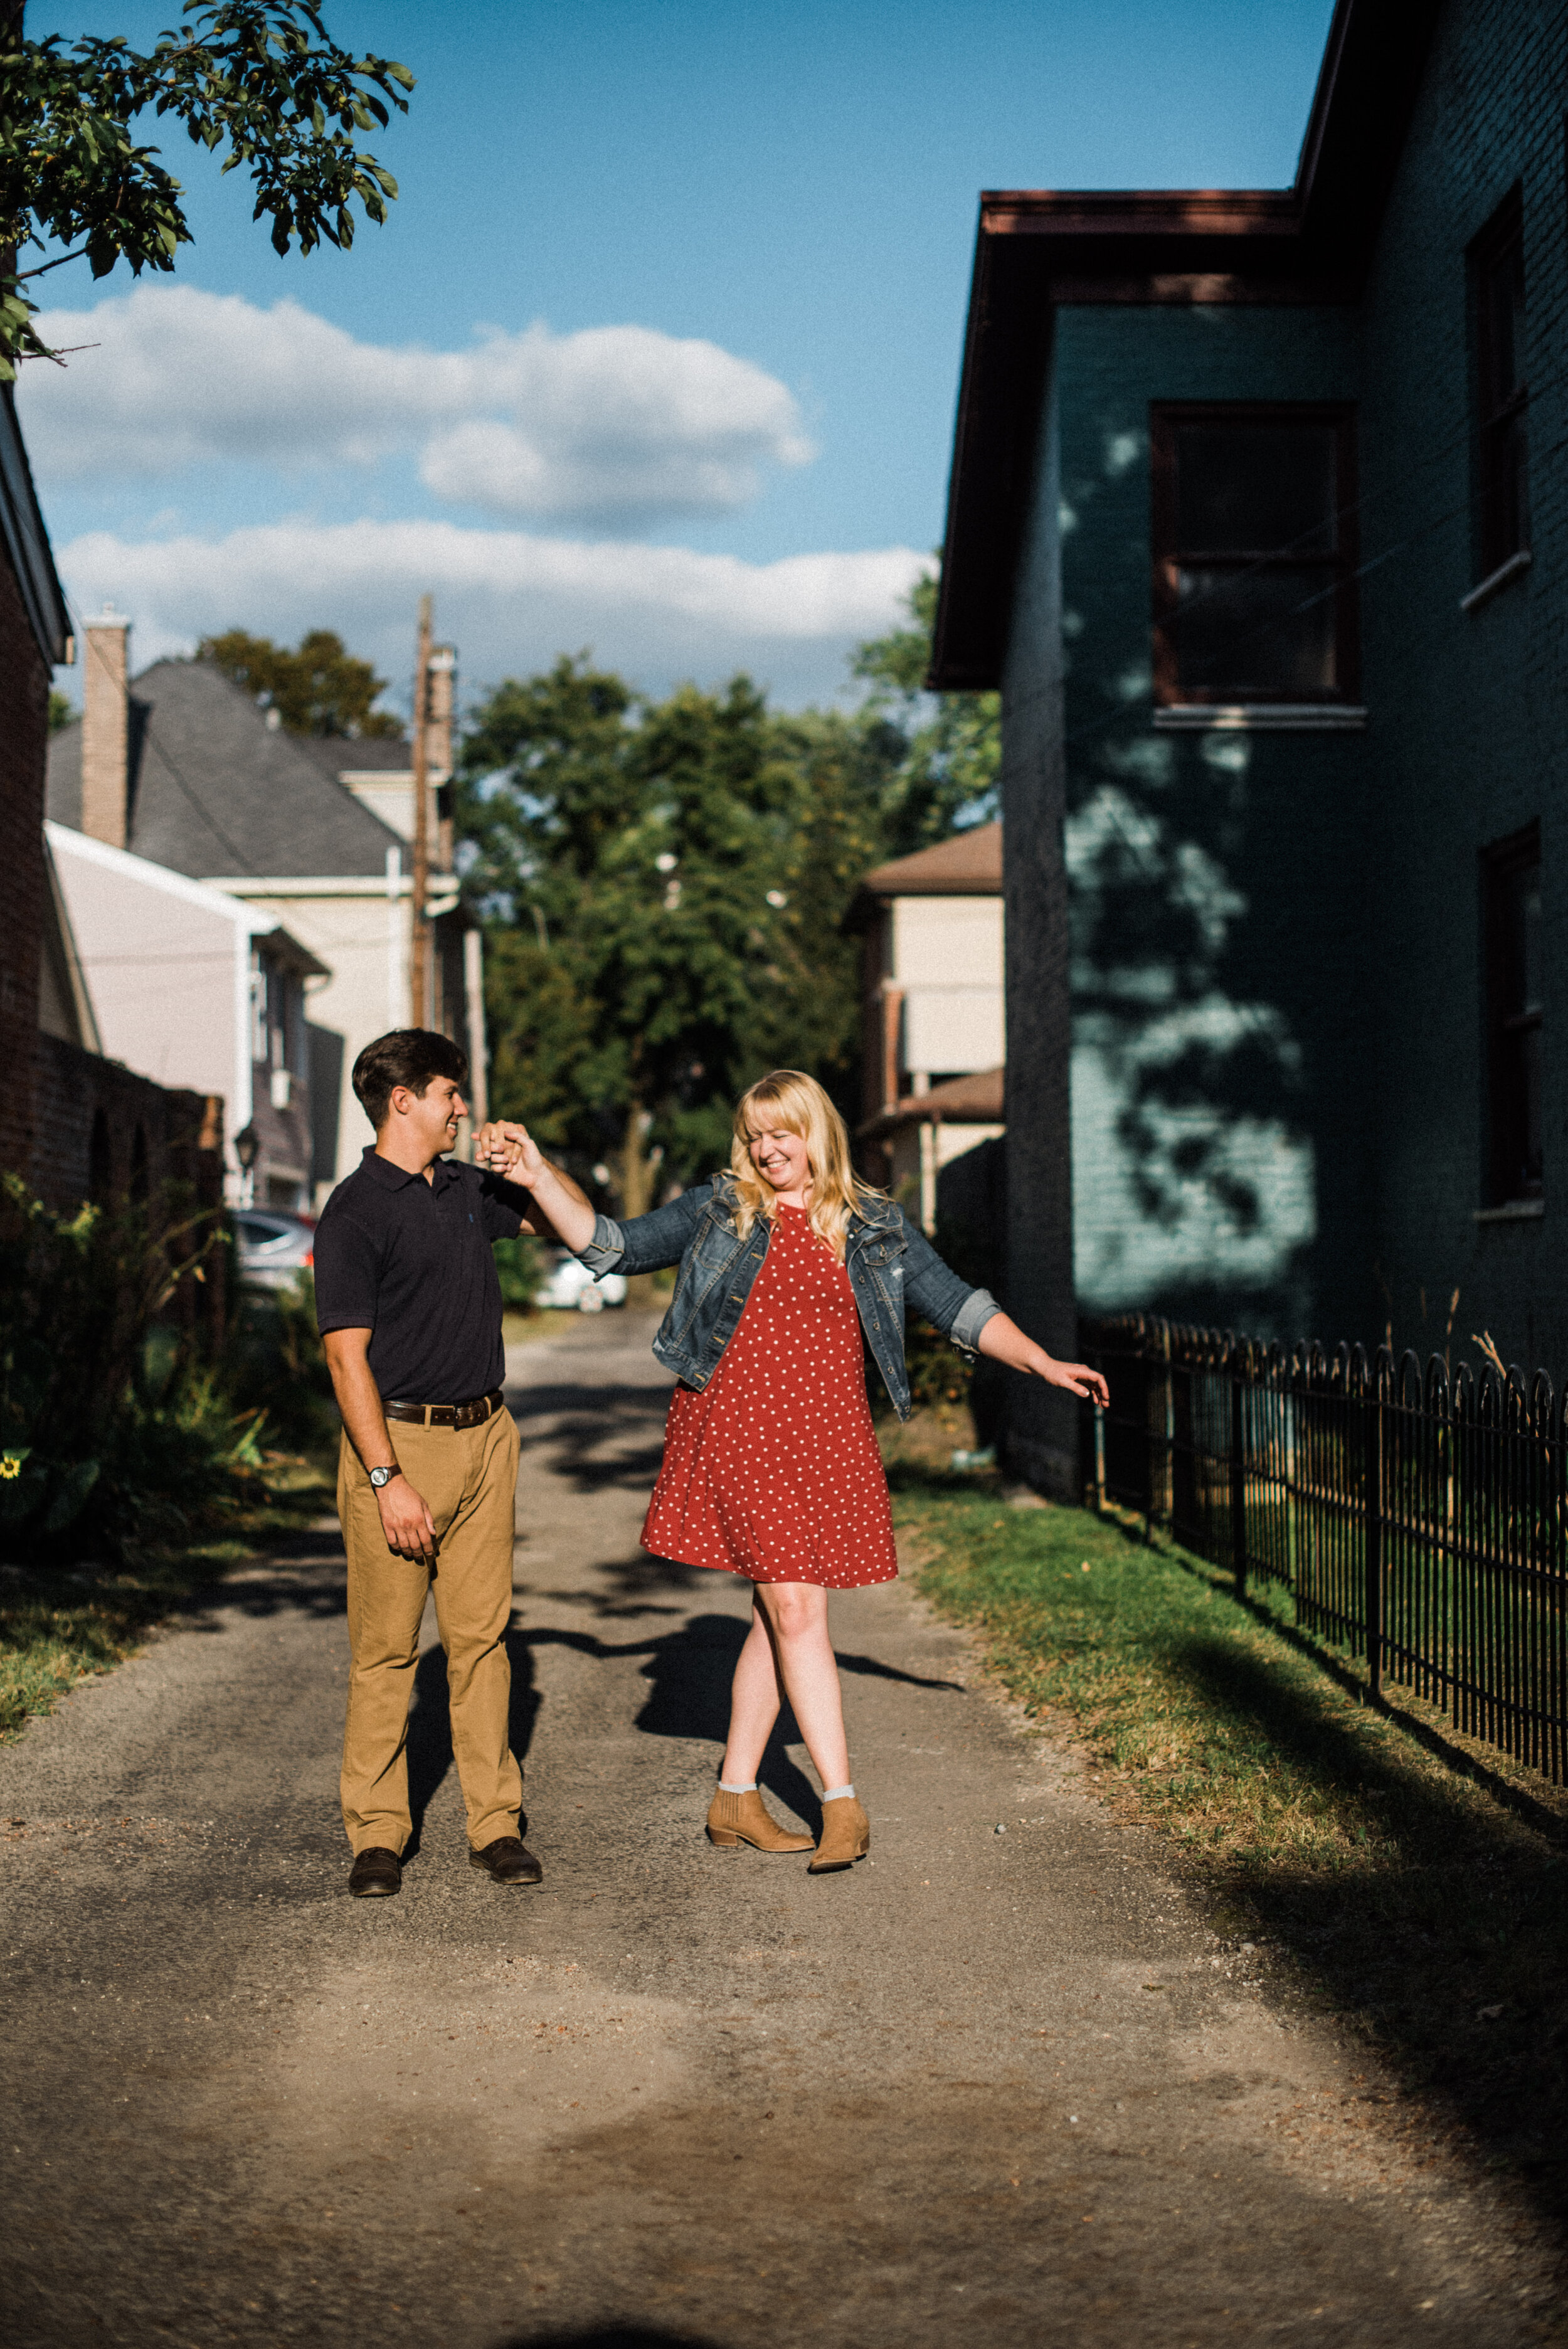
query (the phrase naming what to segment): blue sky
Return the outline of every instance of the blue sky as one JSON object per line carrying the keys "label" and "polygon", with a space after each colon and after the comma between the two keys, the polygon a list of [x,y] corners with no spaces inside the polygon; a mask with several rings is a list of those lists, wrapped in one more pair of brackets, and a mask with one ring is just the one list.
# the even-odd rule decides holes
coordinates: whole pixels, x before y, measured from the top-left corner
{"label": "blue sky", "polygon": [[[650,688],[747,666],[791,702],[836,692],[848,644],[890,619],[915,562],[939,537],[977,194],[982,186],[1279,186],[1291,179],[1330,11],[1329,0],[999,0],[941,8],[915,0],[758,6],[750,0],[482,0],[459,7],[326,3],[335,37],[401,58],[419,78],[408,116],[371,143],[402,184],[387,227],[363,229],[352,253],[279,260],[251,219],[241,174],[223,181],[183,139],[149,129],[190,191],[196,238],[173,278],[92,282],[78,264],[44,282],[71,340],[101,346],[24,381],[23,411],[62,569],[77,599],[130,611],[141,658],[235,623],[283,635],[335,624],[392,674],[406,666],[412,597],[428,574],[470,688],[585,642]],[[30,0],[28,31],[155,33],[173,6],[67,9]]]}

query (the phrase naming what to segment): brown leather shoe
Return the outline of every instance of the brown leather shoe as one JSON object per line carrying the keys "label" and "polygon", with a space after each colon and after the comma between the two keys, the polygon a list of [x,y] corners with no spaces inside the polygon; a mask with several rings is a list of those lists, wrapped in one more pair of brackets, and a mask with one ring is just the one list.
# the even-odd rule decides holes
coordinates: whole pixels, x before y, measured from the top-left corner
{"label": "brown leather shoe", "polygon": [[470,1866],[486,1873],[496,1882],[509,1887],[539,1885],[542,1878],[542,1865],[516,1835],[497,1838],[480,1849],[469,1848]]}
{"label": "brown leather shoe", "polygon": [[396,1896],[401,1889],[402,1873],[399,1857],[388,1847],[370,1847],[356,1854],[350,1872],[349,1891],[356,1898],[379,1898]]}
{"label": "brown leather shoe", "polygon": [[743,1843],[768,1853],[800,1852],[813,1848],[810,1837],[786,1830],[773,1818],[755,1788],[738,1794],[719,1787],[715,1794],[706,1824],[708,1840],[718,1847],[735,1847]]}
{"label": "brown leather shoe", "polygon": [[844,1871],[868,1854],[870,1838],[868,1816],[855,1795],[846,1795],[823,1803],[821,1837],[807,1872],[820,1873]]}

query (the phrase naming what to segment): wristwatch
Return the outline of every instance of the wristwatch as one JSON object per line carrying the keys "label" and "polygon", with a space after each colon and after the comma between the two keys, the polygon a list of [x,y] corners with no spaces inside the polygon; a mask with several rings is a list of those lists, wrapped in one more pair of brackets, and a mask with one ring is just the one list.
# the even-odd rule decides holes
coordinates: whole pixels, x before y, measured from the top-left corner
{"label": "wristwatch", "polygon": [[398,1466],[395,1464],[390,1465],[381,1465],[371,1468],[368,1473],[371,1485],[378,1492],[400,1473]]}

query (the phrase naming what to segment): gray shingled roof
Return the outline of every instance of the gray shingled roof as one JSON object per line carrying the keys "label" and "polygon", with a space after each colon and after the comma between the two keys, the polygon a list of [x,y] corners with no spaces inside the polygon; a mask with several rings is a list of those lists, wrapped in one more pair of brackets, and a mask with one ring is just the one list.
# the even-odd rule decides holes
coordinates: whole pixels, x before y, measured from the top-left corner
{"label": "gray shingled roof", "polygon": [[[387,850],[403,843],[292,737],[269,726],[254,701],[208,662],[167,660],[154,664],[131,682],[130,814],[127,844],[136,854],[196,878],[384,874]],[[52,738],[48,761],[47,814],[56,822],[79,830],[81,818],[79,720]]]}

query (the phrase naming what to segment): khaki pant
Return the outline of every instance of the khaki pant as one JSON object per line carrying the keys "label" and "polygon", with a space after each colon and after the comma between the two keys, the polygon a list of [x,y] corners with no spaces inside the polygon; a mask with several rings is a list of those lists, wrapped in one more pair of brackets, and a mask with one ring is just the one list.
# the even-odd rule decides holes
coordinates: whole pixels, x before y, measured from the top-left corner
{"label": "khaki pant", "polygon": [[522,1774],[509,1744],[510,1666],[504,1643],[511,1605],[518,1428],[510,1412],[501,1407],[479,1427],[462,1430],[389,1423],[392,1449],[406,1477],[425,1500],[436,1525],[438,1555],[434,1571],[389,1551],[367,1473],[345,1434],[341,1443],[337,1498],[347,1557],[347,1610],[351,1661],[341,1781],[342,1813],[354,1852],[378,1846],[401,1854],[411,1833],[406,1744],[422,1617],[433,1581],[438,1627],[447,1659],[452,1744],[466,1807],[469,1843],[476,1848],[519,1831]]}

